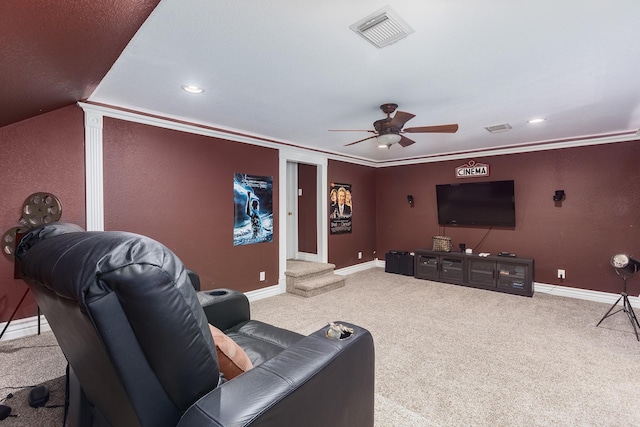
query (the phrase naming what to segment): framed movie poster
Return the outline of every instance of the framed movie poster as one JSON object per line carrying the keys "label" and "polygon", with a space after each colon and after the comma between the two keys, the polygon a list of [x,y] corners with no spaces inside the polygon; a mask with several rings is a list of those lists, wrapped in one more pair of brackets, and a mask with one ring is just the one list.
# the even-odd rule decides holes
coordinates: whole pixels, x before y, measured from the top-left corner
{"label": "framed movie poster", "polygon": [[329,215],[330,227],[330,234],[352,233],[352,189],[350,184],[330,183],[329,189],[330,193],[330,211]]}
{"label": "framed movie poster", "polygon": [[256,176],[245,174],[235,173],[234,178],[234,246],[273,241],[273,207],[272,203],[273,191],[272,177]]}

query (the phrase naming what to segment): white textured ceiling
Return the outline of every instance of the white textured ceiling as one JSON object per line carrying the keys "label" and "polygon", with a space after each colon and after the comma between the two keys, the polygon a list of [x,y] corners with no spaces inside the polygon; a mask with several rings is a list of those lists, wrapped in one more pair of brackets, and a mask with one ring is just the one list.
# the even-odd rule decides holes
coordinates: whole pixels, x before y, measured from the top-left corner
{"label": "white textured ceiling", "polygon": [[[384,1],[354,0],[303,2],[291,0],[235,1],[205,0],[162,0],[88,100],[243,132],[297,145],[379,162],[598,135],[636,132],[640,126],[640,0],[540,0],[534,3],[509,0],[390,0]],[[385,102],[399,103],[399,109],[416,115],[405,127],[459,123],[457,134],[410,134],[417,143],[403,149],[397,144],[388,149],[378,149],[373,139],[346,148],[345,144],[371,135],[364,132],[328,132],[329,129],[373,129],[373,121],[386,117],[378,107]],[[349,26],[387,5],[415,30],[414,34],[379,50],[350,30]],[[186,83],[204,86],[205,93],[192,96],[179,88]],[[513,130],[491,135],[483,127],[509,123]],[[534,125],[526,120],[544,116],[548,121]]]}

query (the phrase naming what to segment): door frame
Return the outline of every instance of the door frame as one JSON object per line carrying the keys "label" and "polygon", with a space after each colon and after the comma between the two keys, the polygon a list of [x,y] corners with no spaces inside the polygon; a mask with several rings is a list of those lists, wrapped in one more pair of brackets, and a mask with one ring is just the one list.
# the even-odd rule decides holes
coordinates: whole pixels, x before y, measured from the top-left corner
{"label": "door frame", "polygon": [[[294,196],[297,200],[297,183],[289,183],[288,163],[305,163],[317,166],[317,221],[318,227],[317,242],[317,253],[314,261],[327,263],[328,259],[328,215],[324,215],[328,209],[327,196],[328,192],[327,171],[328,160],[325,156],[294,150],[281,149],[279,153],[279,213],[279,284],[281,292],[286,292],[285,273],[286,267],[288,238],[287,225],[287,200],[293,190]],[[293,215],[297,217],[297,210]],[[297,202],[294,207],[297,209]]]}

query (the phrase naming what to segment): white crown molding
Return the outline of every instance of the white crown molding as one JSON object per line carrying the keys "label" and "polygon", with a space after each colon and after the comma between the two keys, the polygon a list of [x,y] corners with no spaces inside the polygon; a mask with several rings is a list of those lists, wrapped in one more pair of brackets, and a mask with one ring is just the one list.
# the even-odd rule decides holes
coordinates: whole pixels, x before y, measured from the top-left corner
{"label": "white crown molding", "polygon": [[427,156],[386,161],[377,161],[361,157],[344,155],[340,153],[308,147],[287,141],[269,138],[259,135],[253,135],[245,131],[235,129],[223,128],[211,124],[188,121],[179,117],[165,116],[161,117],[153,112],[127,110],[111,106],[77,102],[83,110],[104,116],[173,130],[282,150],[287,150],[292,153],[308,153],[315,156],[322,156],[327,159],[377,168],[467,159],[471,157],[488,157],[509,154],[513,154],[614,143],[636,140],[640,131],[630,131],[612,135],[588,135],[572,138],[531,142],[507,147],[496,147],[475,151],[457,152],[432,156]]}
{"label": "white crown molding", "polygon": [[205,136],[281,150],[287,150],[291,153],[297,153],[301,155],[308,154],[315,156],[321,156],[327,159],[335,159],[368,166],[375,167],[375,163],[361,158],[355,158],[302,146],[286,141],[280,141],[257,135],[252,135],[245,131],[230,129],[224,129],[207,123],[189,122],[177,117],[160,117],[152,113],[124,110],[109,106],[78,102],[78,104],[84,111],[112,118],[173,130]]}
{"label": "white crown molding", "polygon": [[497,147],[476,151],[446,154],[430,157],[420,157],[394,161],[378,162],[375,167],[385,167],[440,162],[444,161],[468,159],[472,157],[489,157],[510,154],[528,153],[532,152],[556,150],[557,149],[581,147],[633,141],[638,139],[636,133],[630,132],[626,132],[621,134],[604,136],[600,135],[588,136],[584,136],[567,140],[558,140],[542,141],[502,148]]}

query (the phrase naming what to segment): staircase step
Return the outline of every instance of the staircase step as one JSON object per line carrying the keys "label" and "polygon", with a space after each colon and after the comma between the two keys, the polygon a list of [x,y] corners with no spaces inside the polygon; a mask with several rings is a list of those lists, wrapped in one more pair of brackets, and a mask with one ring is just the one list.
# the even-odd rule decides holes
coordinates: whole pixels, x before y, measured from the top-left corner
{"label": "staircase step", "polygon": [[333,274],[326,274],[324,275],[297,282],[290,285],[290,281],[287,277],[287,292],[306,297],[312,297],[345,286],[345,279],[341,276]]}
{"label": "staircase step", "polygon": [[335,265],[330,263],[320,263],[305,261],[291,260],[287,260],[287,267],[285,272],[285,276],[290,277],[311,277],[320,276],[330,272],[332,273],[335,268]]}

